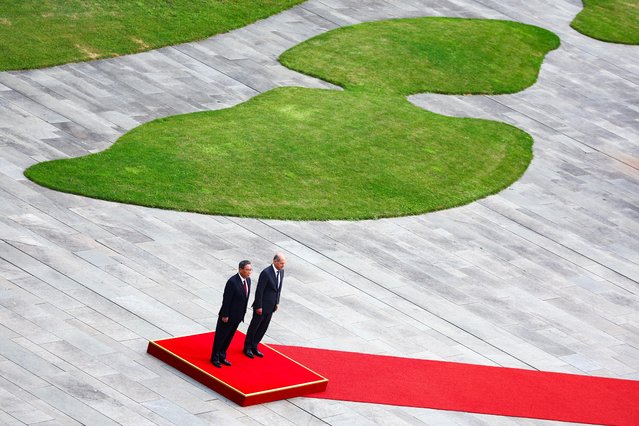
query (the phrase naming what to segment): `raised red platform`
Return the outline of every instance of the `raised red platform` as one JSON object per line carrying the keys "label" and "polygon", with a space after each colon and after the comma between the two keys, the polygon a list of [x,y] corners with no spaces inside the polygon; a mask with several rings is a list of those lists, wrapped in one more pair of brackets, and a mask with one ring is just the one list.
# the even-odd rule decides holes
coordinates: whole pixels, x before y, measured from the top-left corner
{"label": "raised red platform", "polygon": [[246,406],[325,391],[329,380],[325,378],[269,346],[260,344],[260,349],[265,358],[256,357],[252,360],[241,353],[245,335],[238,331],[235,335],[227,354],[227,358],[234,365],[217,368],[211,364],[210,359],[214,333],[212,332],[152,341],[148,343],[147,352],[191,377],[241,406]]}

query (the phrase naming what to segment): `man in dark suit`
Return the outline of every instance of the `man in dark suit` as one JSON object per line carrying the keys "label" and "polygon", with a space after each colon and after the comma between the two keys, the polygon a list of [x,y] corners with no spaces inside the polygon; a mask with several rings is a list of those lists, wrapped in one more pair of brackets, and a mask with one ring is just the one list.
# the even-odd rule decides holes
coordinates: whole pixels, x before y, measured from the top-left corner
{"label": "man in dark suit", "polygon": [[258,345],[266,332],[273,313],[278,310],[279,303],[284,274],[284,267],[286,260],[283,253],[278,252],[273,259],[273,263],[261,272],[258,281],[253,305],[253,316],[250,324],[248,328],[244,344],[244,354],[250,358],[254,358],[254,356],[263,357],[263,353],[258,350]]}
{"label": "man in dark suit", "polygon": [[249,260],[244,260],[239,263],[238,273],[229,278],[225,286],[222,305],[220,310],[218,316],[212,352],[211,361],[215,367],[221,368],[222,364],[229,366],[233,365],[226,359],[226,352],[240,323],[243,322],[247,308],[250,291],[252,266]]}

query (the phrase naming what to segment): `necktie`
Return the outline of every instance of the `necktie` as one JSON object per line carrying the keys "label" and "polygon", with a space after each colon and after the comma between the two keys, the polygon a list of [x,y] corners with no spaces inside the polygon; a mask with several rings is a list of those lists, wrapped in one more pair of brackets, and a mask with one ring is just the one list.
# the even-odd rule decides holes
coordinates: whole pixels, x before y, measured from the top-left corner
{"label": "necktie", "polygon": [[246,280],[242,280],[245,294],[246,297],[248,297],[248,290],[246,282]]}
{"label": "necktie", "polygon": [[282,271],[278,270],[276,275],[277,279],[277,289],[279,290],[281,284],[280,277],[280,272]]}

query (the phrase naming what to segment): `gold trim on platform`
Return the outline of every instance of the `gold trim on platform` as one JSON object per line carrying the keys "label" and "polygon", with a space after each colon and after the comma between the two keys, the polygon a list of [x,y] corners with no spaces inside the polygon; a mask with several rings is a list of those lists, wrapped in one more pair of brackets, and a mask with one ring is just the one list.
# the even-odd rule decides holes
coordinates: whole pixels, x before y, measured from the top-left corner
{"label": "gold trim on platform", "polygon": [[[291,361],[299,366],[321,378],[322,379],[311,382],[306,382],[298,384],[246,394],[204,370],[165,348],[158,343],[162,341],[211,333],[211,335],[215,333],[210,331],[203,333],[196,333],[155,340],[156,341],[150,340],[149,343],[160,349],[174,358],[178,359],[213,379],[217,382],[239,394],[246,398],[292,389],[324,383],[328,383],[328,379],[270,346],[262,343],[262,345],[267,347],[272,351]],[[241,334],[245,335],[245,334],[240,331]]]}
{"label": "gold trim on platform", "polygon": [[[240,394],[245,397],[248,395],[246,394],[223,381],[197,366],[191,363],[185,359],[163,347],[158,344],[154,341],[148,341],[153,345],[162,350],[171,356],[178,359],[203,373],[214,380]],[[182,337],[187,337],[192,335],[188,335],[186,336],[179,336]],[[195,333],[198,334],[203,334],[201,333]],[[167,339],[161,339],[164,340],[169,340]]]}
{"label": "gold trim on platform", "polygon": [[[325,379],[317,381],[311,382],[307,382],[295,385],[268,390],[262,391],[257,392],[249,394],[246,396],[251,397],[266,394],[276,392],[292,389],[324,383],[328,383],[328,379],[323,378]],[[302,396],[304,395],[299,395]]]}

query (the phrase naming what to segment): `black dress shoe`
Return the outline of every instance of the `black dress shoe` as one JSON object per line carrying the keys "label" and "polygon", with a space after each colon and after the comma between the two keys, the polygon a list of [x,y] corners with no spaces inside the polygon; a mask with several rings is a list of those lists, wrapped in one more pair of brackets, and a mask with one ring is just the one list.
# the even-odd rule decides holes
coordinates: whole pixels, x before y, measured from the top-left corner
{"label": "black dress shoe", "polygon": [[246,349],[245,351],[244,349],[244,354],[248,357],[252,359],[254,358],[254,356],[251,350],[250,349]]}
{"label": "black dress shoe", "polygon": [[222,359],[220,362],[225,365],[228,366],[232,366],[232,363],[226,359]]}
{"label": "black dress shoe", "polygon": [[255,355],[261,358],[265,357],[264,356],[263,353],[261,353],[258,349],[254,349],[253,348],[252,353]]}
{"label": "black dress shoe", "polygon": [[220,368],[222,367],[220,361],[218,360],[211,360],[212,363],[215,367]]}

